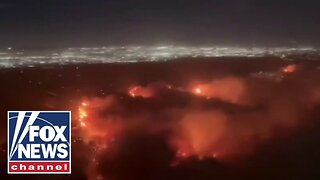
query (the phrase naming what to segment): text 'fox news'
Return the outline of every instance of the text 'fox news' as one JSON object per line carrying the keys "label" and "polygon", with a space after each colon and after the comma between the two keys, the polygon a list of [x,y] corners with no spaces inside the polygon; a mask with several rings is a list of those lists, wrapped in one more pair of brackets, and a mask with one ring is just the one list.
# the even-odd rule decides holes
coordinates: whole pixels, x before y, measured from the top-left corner
{"label": "text 'fox news'", "polygon": [[71,174],[71,111],[8,111],[8,145],[7,149],[8,163],[8,173],[11,174]]}

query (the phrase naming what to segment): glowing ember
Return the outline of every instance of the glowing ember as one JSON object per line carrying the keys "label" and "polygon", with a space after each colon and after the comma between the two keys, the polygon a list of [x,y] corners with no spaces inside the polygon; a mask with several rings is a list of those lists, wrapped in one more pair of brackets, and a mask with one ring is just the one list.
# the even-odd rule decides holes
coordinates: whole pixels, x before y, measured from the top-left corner
{"label": "glowing ember", "polygon": [[82,119],[86,118],[87,116],[87,114],[85,110],[81,108],[79,108],[79,118]]}
{"label": "glowing ember", "polygon": [[285,73],[293,73],[297,71],[298,67],[296,64],[291,64],[289,65],[288,65],[282,68],[282,72]]}
{"label": "glowing ember", "polygon": [[155,92],[153,88],[151,87],[136,86],[132,86],[134,87],[129,88],[128,94],[132,97],[138,97],[149,98],[153,96],[154,96]]}
{"label": "glowing ember", "polygon": [[[101,107],[103,107],[103,111],[110,104],[114,103],[115,100],[111,97],[105,100],[97,99],[91,99],[84,102],[80,102],[80,104],[78,107],[78,117],[77,122],[79,129],[80,127],[79,136],[86,142],[94,142],[97,148],[101,149],[105,149],[108,145],[108,143],[114,141],[114,136],[113,132],[117,131],[117,122],[116,118],[105,119],[100,117],[100,111],[102,111]],[[90,120],[89,118],[90,115]]]}
{"label": "glowing ember", "polygon": [[82,127],[86,127],[87,126],[85,122],[80,122],[80,124]]}
{"label": "glowing ember", "polygon": [[190,84],[190,87],[189,92],[198,96],[201,96],[210,99],[214,98],[233,103],[243,103],[242,99],[245,95],[246,89],[246,83],[244,79],[236,77],[230,76],[229,77],[225,77],[220,79],[216,79],[212,81],[208,82],[204,82],[195,84],[194,83]]}
{"label": "glowing ember", "polygon": [[87,125],[85,121],[85,120],[88,116],[87,112],[85,108],[86,107],[89,105],[85,102],[83,102],[82,101],[81,106],[78,107],[79,118],[78,120],[81,127],[87,127]]}
{"label": "glowing ember", "polygon": [[182,158],[186,158],[188,155],[188,153],[182,150],[178,150],[177,153],[177,157]]}
{"label": "glowing ember", "polygon": [[129,95],[133,97],[136,97],[138,89],[141,87],[138,86],[136,86],[129,89]]}
{"label": "glowing ember", "polygon": [[194,93],[197,94],[201,94],[202,92],[203,91],[199,88],[195,88]]}

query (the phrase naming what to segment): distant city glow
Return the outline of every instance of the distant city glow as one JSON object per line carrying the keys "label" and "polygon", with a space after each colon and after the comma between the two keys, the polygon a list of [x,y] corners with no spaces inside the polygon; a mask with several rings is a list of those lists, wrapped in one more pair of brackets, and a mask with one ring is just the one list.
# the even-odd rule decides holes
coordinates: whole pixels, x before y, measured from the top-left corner
{"label": "distant city glow", "polygon": [[7,51],[0,52],[0,68],[31,67],[49,64],[58,64],[63,65],[67,64],[84,63],[88,64],[97,63],[124,63],[143,62],[164,61],[181,58],[189,57],[193,58],[200,57],[258,57],[273,56],[288,59],[295,56],[303,56],[308,54],[308,58],[319,57],[320,51],[314,48],[288,48],[284,47],[272,48],[252,48],[230,47],[202,47],[180,46],[133,46],[117,47],[109,46],[111,47],[77,48],[71,48],[58,50],[56,51],[50,50],[38,52],[30,52],[22,50],[16,50],[10,47],[7,48]]}

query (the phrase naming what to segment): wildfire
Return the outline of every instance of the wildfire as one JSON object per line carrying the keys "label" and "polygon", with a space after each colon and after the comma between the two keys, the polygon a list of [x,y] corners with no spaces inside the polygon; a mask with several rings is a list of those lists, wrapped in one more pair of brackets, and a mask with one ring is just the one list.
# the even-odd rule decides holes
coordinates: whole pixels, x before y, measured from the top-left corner
{"label": "wildfire", "polygon": [[87,126],[85,122],[80,122],[80,124],[82,127],[86,127]]}
{"label": "wildfire", "polygon": [[171,166],[176,166],[182,163],[186,160],[190,158],[195,158],[199,160],[210,159],[220,159],[220,158],[216,152],[212,152],[204,155],[202,154],[198,154],[189,150],[183,149],[178,149],[176,152],[175,159],[171,162]]}
{"label": "wildfire", "polygon": [[86,118],[87,116],[87,115],[86,111],[81,108],[79,108],[79,118],[82,119]]}
{"label": "wildfire", "polygon": [[282,72],[285,73],[293,73],[297,71],[298,67],[296,64],[291,64],[289,65],[288,65],[282,68]]}
{"label": "wildfire", "polygon": [[178,150],[177,152],[177,156],[183,158],[189,157],[188,156],[189,154],[185,151],[182,150]]}
{"label": "wildfire", "polygon": [[136,97],[137,95],[137,91],[139,90],[140,86],[135,86],[131,88],[129,88],[129,95],[133,97]]}
{"label": "wildfire", "polygon": [[194,93],[198,95],[202,94],[202,90],[198,87],[194,89]]}
{"label": "wildfire", "polygon": [[115,100],[111,98],[107,100],[95,99],[88,99],[85,101],[79,103],[78,107],[78,111],[77,118],[79,130],[79,136],[86,142],[94,142],[98,149],[107,149],[109,142],[113,142],[115,138],[114,135],[119,129],[120,123],[118,124],[116,118],[101,118],[100,113],[107,105]]}
{"label": "wildfire", "polygon": [[156,83],[146,86],[134,86],[130,88],[129,87],[128,93],[131,97],[135,97],[150,98],[156,96],[161,90],[166,89],[170,89],[174,88],[170,85],[168,85],[160,83]]}
{"label": "wildfire", "polygon": [[87,127],[87,125],[85,121],[85,120],[88,116],[87,112],[85,108],[86,107],[89,105],[85,102],[82,102],[78,109],[79,117],[79,123],[81,127]]}
{"label": "wildfire", "polygon": [[195,95],[204,97],[208,99],[214,98],[233,103],[242,103],[241,98],[243,98],[245,94],[246,90],[246,83],[244,79],[236,77],[231,76],[220,79],[216,79],[212,81],[208,82],[204,82],[195,84],[191,84],[189,91],[190,92]]}
{"label": "wildfire", "polygon": [[[87,172],[88,176],[88,179],[105,179],[101,175],[98,170],[99,161],[98,157],[106,150],[115,139],[110,135],[108,130],[106,129],[104,125],[99,124],[99,120],[96,113],[89,113],[92,111],[97,111],[97,107],[103,106],[103,102],[93,100],[89,103],[85,101],[81,102],[78,108],[78,122],[81,129],[78,135],[80,136],[83,142],[91,146],[92,150],[89,155],[91,160],[88,164]],[[95,119],[95,121],[88,121],[88,114],[90,114],[90,118]]]}

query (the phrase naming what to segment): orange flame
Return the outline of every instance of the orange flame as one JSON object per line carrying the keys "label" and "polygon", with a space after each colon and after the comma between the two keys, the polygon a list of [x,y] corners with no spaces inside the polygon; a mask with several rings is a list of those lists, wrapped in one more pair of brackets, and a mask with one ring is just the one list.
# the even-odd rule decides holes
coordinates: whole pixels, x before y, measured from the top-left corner
{"label": "orange flame", "polygon": [[198,87],[194,89],[194,93],[198,95],[200,95],[202,92],[201,88]]}
{"label": "orange flame", "polygon": [[288,65],[282,68],[282,72],[285,73],[293,73],[297,71],[298,67],[296,64],[291,64],[289,65]]}

